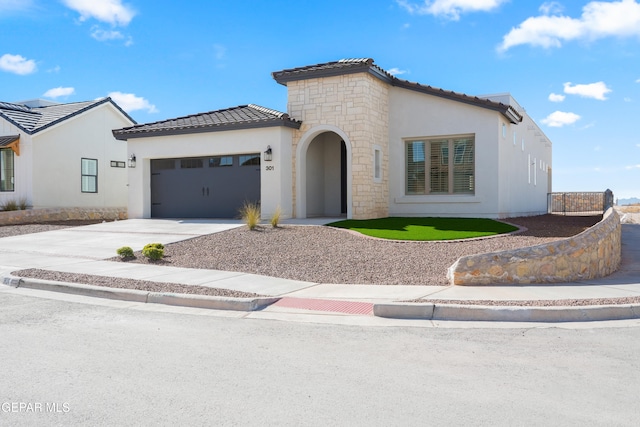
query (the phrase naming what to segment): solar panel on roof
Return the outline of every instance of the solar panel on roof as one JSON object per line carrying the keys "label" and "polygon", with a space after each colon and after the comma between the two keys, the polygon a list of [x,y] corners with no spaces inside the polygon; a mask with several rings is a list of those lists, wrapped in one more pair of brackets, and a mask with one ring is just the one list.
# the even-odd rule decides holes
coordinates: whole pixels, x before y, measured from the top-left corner
{"label": "solar panel on roof", "polygon": [[0,108],[2,109],[6,109],[16,111],[30,112],[31,110],[30,108],[22,105],[8,103],[4,102],[0,102]]}

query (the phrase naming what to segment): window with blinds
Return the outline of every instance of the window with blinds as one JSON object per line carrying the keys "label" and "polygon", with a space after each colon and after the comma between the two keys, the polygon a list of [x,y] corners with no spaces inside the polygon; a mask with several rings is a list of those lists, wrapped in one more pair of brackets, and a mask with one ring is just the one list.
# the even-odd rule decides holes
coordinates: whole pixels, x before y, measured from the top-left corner
{"label": "window with blinds", "polygon": [[[437,194],[475,194],[475,149],[474,136],[466,137],[452,137],[429,140],[407,141],[406,146],[406,195]],[[426,159],[429,159],[429,172],[426,171]]]}
{"label": "window with blinds", "polygon": [[407,169],[406,194],[412,195],[425,194],[425,141],[411,141],[406,144],[407,150]]}

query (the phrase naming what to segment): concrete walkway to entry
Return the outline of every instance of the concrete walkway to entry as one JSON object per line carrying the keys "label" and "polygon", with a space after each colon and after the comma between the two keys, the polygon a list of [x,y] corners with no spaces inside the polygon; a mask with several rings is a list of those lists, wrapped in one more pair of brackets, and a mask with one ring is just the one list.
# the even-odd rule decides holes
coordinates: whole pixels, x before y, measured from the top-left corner
{"label": "concrete walkway to entry", "polygon": [[[36,268],[63,272],[205,286],[283,297],[283,301],[303,301],[298,308],[295,303],[273,305],[263,311],[282,311],[315,308],[309,301],[379,304],[389,304],[421,298],[459,301],[461,305],[470,300],[508,301],[593,299],[629,297],[640,297],[640,224],[624,224],[622,237],[623,253],[622,264],[618,272],[606,278],[581,282],[546,285],[514,286],[393,286],[325,284],[276,278],[245,273],[106,261],[116,255],[116,249],[127,245],[138,251],[149,242],[170,243],[243,226],[241,221],[133,219],[4,238],[0,238],[0,276],[8,277],[12,271],[29,268]],[[326,218],[307,221],[299,220],[283,221],[290,224],[321,224],[332,221]],[[316,306],[319,311],[323,311],[322,304]],[[0,292],[7,291],[7,287],[0,287]]]}

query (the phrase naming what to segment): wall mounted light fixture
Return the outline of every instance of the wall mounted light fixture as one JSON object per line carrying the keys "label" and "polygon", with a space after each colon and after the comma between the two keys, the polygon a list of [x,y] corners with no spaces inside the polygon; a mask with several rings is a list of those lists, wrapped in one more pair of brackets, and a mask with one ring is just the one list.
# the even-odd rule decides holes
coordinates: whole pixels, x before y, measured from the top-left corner
{"label": "wall mounted light fixture", "polygon": [[131,168],[135,168],[136,166],[136,158],[135,154],[131,154],[131,155],[128,160],[128,167]]}
{"label": "wall mounted light fixture", "polygon": [[272,149],[269,145],[264,153],[264,160],[267,161],[272,161]]}

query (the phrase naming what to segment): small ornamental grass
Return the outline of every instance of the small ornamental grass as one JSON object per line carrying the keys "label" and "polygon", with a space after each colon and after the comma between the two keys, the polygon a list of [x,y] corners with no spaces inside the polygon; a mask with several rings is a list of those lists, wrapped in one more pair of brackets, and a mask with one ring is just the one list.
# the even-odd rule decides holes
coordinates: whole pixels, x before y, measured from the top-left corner
{"label": "small ornamental grass", "polygon": [[1,203],[0,206],[0,210],[5,211],[14,211],[19,210],[19,206],[17,201],[15,200],[8,200],[6,201]]}
{"label": "small ornamental grass", "polygon": [[160,243],[150,243],[145,245],[142,251],[143,255],[151,260],[156,261],[162,259],[164,256],[164,245]]}
{"label": "small ornamental grass", "polygon": [[281,209],[279,205],[276,209],[276,210],[271,217],[270,222],[273,228],[277,228],[279,225],[281,213]]}
{"label": "small ornamental grass", "polygon": [[28,206],[27,199],[23,197],[17,200],[13,199],[7,200],[4,202],[0,203],[0,211],[9,211],[26,210]]}
{"label": "small ornamental grass", "polygon": [[257,226],[259,224],[261,215],[260,208],[257,203],[251,202],[245,202],[239,211],[242,221],[247,225],[250,230],[254,230]]}

